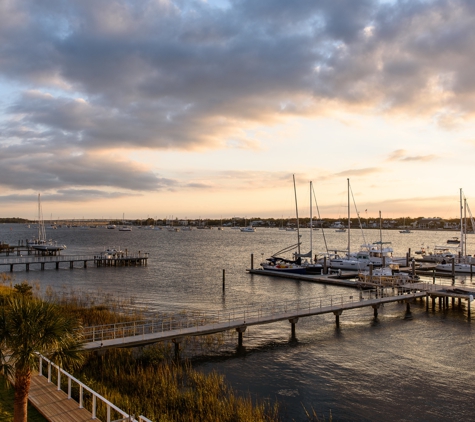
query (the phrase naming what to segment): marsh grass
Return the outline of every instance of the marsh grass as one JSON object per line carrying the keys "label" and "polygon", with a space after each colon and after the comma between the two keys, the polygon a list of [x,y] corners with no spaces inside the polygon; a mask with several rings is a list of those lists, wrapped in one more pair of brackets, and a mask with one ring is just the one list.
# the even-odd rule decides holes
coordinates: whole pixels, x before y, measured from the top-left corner
{"label": "marsh grass", "polygon": [[[205,374],[192,368],[191,364],[186,361],[178,362],[173,359],[174,349],[172,343],[158,343],[154,345],[131,349],[115,349],[86,354],[86,363],[73,375],[84,383],[123,410],[134,415],[144,415],[156,422],[272,422],[279,421],[279,408],[277,404],[264,400],[256,400],[248,396],[240,396],[227,384],[223,376],[216,373]],[[60,305],[65,313],[76,316],[84,326],[106,324],[143,319],[146,312],[132,309],[130,301],[120,301],[111,297],[75,291],[64,291],[56,292],[48,288],[41,299]],[[192,354],[219,350],[231,335],[227,332],[208,336],[186,338],[181,344],[182,352]],[[17,294],[12,286],[12,279],[7,277],[0,280],[0,297]],[[106,420],[106,406],[98,402],[97,415],[100,420]],[[86,409],[92,410],[92,396],[85,393],[84,400]],[[77,401],[79,397],[79,388],[73,384],[72,395]],[[62,376],[63,391],[67,391],[67,378]],[[33,294],[39,297],[39,288],[33,288]],[[52,382],[57,382],[55,374],[53,370]],[[186,310],[179,314],[186,317]]]}
{"label": "marsh grass", "polygon": [[77,375],[83,381],[121,408],[137,415],[142,414],[155,421],[200,422],[214,421],[233,422],[247,421],[252,422],[279,421],[278,406],[267,402],[254,400],[249,396],[239,397],[225,381],[223,376],[214,372],[207,374],[194,370],[188,362],[179,363],[167,359],[172,351],[162,345],[148,347],[137,357],[131,349],[108,350],[103,354],[90,354],[85,365]]}

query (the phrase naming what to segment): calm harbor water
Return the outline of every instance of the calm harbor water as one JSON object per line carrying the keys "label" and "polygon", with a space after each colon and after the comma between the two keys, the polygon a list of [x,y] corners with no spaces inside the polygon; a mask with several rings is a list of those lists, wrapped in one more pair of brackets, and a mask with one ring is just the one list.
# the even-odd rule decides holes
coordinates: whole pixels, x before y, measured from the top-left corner
{"label": "calm harbor water", "polygon": [[[215,370],[224,374],[235,390],[281,403],[285,420],[306,421],[305,410],[328,420],[330,413],[336,421],[445,421],[474,420],[475,410],[472,393],[475,382],[475,357],[471,322],[467,321],[465,300],[461,308],[426,312],[423,303],[412,304],[413,319],[404,319],[405,304],[390,304],[380,310],[378,321],[373,320],[372,308],[345,312],[340,319],[340,328],[336,330],[333,315],[305,318],[296,323],[297,342],[290,339],[290,324],[286,322],[248,328],[244,336],[245,353],[233,349],[196,361],[194,365],[206,371]],[[150,253],[149,266],[129,268],[82,268],[24,272],[15,270],[15,281],[38,282],[42,289],[51,286],[60,289],[75,289],[133,298],[135,305],[161,311],[202,310],[221,310],[272,302],[312,298],[327,295],[341,295],[348,297],[357,293],[352,289],[247,274],[245,270],[250,264],[250,254],[254,253],[255,263],[282,248],[296,242],[296,233],[269,229],[259,229],[254,233],[242,233],[237,230],[199,230],[174,232],[135,229],[131,232],[102,229],[63,228],[48,231],[46,235],[69,247],[62,254],[94,254],[110,247]],[[409,247],[413,250],[445,244],[456,232],[418,231],[411,234],[401,234],[397,231],[382,231],[383,241],[391,241],[397,255],[404,256]],[[12,244],[35,235],[34,229],[20,225],[0,224],[0,240]],[[333,249],[345,249],[348,234],[325,231],[328,245]],[[321,232],[313,231],[313,252],[324,251],[324,245]],[[356,250],[364,241],[360,232],[352,231],[352,249]],[[379,240],[379,231],[365,231],[366,243]],[[302,230],[303,252],[309,248],[309,230]],[[468,253],[475,253],[475,238],[469,234]],[[222,269],[226,269],[226,293],[222,293]],[[455,281],[461,285],[475,285],[469,277]]]}

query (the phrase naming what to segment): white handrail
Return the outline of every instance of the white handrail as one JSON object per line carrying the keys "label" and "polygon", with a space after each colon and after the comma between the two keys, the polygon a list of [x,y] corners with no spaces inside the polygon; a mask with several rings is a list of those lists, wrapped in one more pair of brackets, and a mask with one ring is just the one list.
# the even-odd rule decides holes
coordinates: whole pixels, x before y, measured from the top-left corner
{"label": "white handrail", "polygon": [[80,381],[45,357],[38,353],[39,359],[39,375],[43,376],[42,372],[43,368],[42,362],[45,361],[48,365],[48,382],[51,382],[51,372],[54,367],[57,371],[57,390],[61,391],[61,374],[65,375],[68,380],[68,399],[71,399],[72,382],[75,382],[79,387],[79,400],[78,407],[83,409],[84,390],[88,391],[93,396],[91,415],[92,413],[92,419],[96,419],[97,407],[97,400],[99,400],[105,404],[107,408],[107,418],[106,422],[111,422],[111,408],[122,416],[123,420],[133,422],[152,422],[151,420],[141,415],[137,420],[132,416],[122,410]]}

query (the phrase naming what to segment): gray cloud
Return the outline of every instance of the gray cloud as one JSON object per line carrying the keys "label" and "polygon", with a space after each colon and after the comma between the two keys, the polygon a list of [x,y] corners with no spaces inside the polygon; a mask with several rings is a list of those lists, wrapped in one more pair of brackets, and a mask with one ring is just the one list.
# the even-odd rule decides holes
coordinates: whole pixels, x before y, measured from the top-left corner
{"label": "gray cloud", "polygon": [[[130,2],[51,0],[44,2],[21,0],[0,3],[0,80],[19,87],[16,99],[9,104],[0,120],[2,184],[17,189],[65,189],[75,186],[86,189],[103,186],[139,191],[177,188],[177,182],[162,178],[132,163],[119,162],[112,156],[100,162],[94,160],[93,151],[111,148],[195,149],[200,148],[257,148],[256,140],[243,138],[241,130],[255,122],[275,123],[287,116],[318,113],[323,103],[334,102],[341,107],[365,107],[387,113],[393,112],[432,117],[447,129],[475,112],[475,79],[472,72],[475,35],[475,6],[468,0],[423,0],[384,2],[373,0],[260,0],[234,0],[225,10],[197,0]],[[407,161],[422,161],[437,158],[427,155],[400,158]],[[345,176],[378,170],[362,169],[337,174]]]}

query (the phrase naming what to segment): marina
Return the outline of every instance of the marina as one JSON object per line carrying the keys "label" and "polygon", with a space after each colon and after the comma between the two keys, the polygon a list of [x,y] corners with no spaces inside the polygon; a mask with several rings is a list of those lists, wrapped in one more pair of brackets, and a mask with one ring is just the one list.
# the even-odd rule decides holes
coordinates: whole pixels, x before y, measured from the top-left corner
{"label": "marina", "polygon": [[[337,273],[327,275],[325,283],[309,281],[323,276],[265,274],[259,271],[256,258],[255,272],[248,272],[250,254],[263,259],[273,251],[290,244],[296,233],[275,229],[260,229],[250,236],[237,230],[222,230],[199,230],[174,232],[147,230],[135,230],[127,234],[127,242],[117,230],[56,229],[54,238],[68,246],[68,255],[93,257],[109,245],[122,245],[118,250],[147,251],[150,257],[147,264],[134,267],[108,267],[106,272],[92,264],[85,269],[79,260],[75,266],[84,270],[69,271],[69,263],[60,264],[59,271],[41,271],[38,263],[35,271],[25,272],[23,264],[13,269],[14,282],[27,280],[44,291],[49,286],[65,294],[70,289],[100,298],[112,294],[129,299],[132,306],[168,315],[163,321],[164,332],[170,317],[186,311],[190,317],[189,324],[202,318],[210,322],[219,315],[221,324],[227,312],[240,310],[252,312],[281,307],[286,318],[263,324],[248,325],[242,333],[242,348],[236,326],[229,327],[232,338],[218,349],[191,361],[194,366],[206,372],[217,371],[224,374],[235,390],[261,397],[271,397],[285,406],[286,419],[305,420],[302,406],[316,409],[319,415],[328,415],[330,410],[335,420],[403,420],[409,408],[417,409],[411,418],[423,420],[423,415],[435,411],[434,420],[449,420],[454,405],[458,407],[457,417],[470,418],[470,401],[454,392],[470,388],[474,374],[470,367],[475,364],[471,350],[471,327],[467,292],[475,286],[470,275],[440,277],[438,273],[433,281],[433,263],[424,263],[427,275],[420,274],[421,282],[436,286],[430,297],[424,292],[410,303],[411,318],[406,318],[407,302],[399,300],[379,305],[376,318],[372,306],[343,310],[337,327],[334,311],[299,317],[293,337],[290,317],[285,312],[285,304],[303,304],[318,298],[343,298],[343,303],[359,302],[360,289],[355,281]],[[396,254],[404,255],[409,248],[416,251],[422,243],[431,249],[451,236],[443,232],[413,232],[410,236],[394,231],[383,231],[384,238],[391,242]],[[0,239],[11,245],[27,237],[28,228],[0,226]],[[337,232],[328,235],[331,248],[344,249],[347,240]],[[314,252],[323,250],[323,240],[314,232]],[[473,236],[468,234],[467,250],[473,251],[475,247]],[[404,408],[396,399],[401,393],[408,397]],[[363,243],[355,233],[352,238],[354,248]],[[155,320],[152,330],[161,332],[162,324]],[[146,329],[147,321],[136,325],[137,332]],[[302,229],[303,242],[308,240],[309,230]],[[437,410],[428,404],[437,397]],[[238,316],[234,323],[243,325],[244,320]],[[46,264],[46,269],[55,268],[55,263]],[[223,291],[223,269],[227,272]],[[370,232],[369,236],[379,237],[377,231]],[[394,380],[389,385],[384,379]]]}

